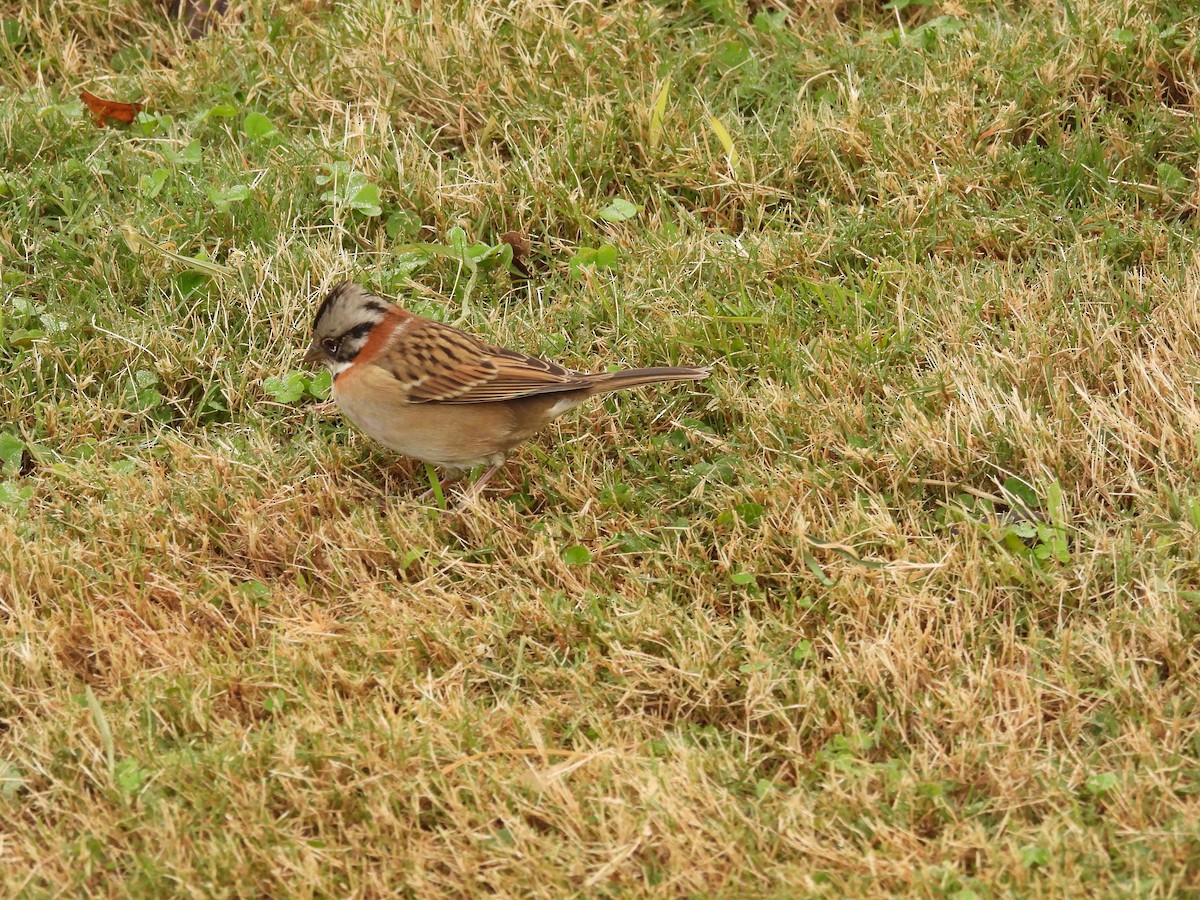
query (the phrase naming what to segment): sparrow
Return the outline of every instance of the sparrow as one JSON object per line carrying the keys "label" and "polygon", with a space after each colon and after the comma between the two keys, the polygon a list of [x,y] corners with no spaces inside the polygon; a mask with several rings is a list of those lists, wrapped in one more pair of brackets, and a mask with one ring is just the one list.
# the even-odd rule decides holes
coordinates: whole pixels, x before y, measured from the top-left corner
{"label": "sparrow", "polygon": [[491,465],[463,499],[474,497],[506,461],[508,453],[557,417],[601,393],[661,382],[698,381],[710,375],[711,366],[639,368],[613,372],[582,373],[512,350],[492,346],[452,326],[411,313],[400,306],[357,285],[345,281],[332,288],[318,308],[304,363],[325,365],[333,376],[332,396],[345,416],[366,434],[392,450],[459,473],[485,463]]}

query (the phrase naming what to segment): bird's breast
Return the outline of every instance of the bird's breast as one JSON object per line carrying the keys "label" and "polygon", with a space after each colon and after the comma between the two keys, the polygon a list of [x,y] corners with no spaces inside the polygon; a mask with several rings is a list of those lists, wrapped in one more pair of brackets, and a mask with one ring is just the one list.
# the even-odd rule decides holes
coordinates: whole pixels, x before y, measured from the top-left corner
{"label": "bird's breast", "polygon": [[399,382],[382,368],[356,363],[340,374],[333,383],[333,397],[346,417],[368,436],[395,451],[431,463],[457,468],[469,468],[478,464],[496,461],[548,421],[540,409],[535,412],[519,401],[470,404],[447,404],[435,402],[411,403]]}

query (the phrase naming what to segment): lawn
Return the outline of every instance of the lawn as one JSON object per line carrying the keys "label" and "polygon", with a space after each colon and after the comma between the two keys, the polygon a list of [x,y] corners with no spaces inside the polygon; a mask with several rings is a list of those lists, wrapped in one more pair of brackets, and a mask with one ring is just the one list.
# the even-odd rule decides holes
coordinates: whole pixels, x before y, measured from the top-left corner
{"label": "lawn", "polygon": [[[1200,889],[1200,193],[1200,13],[1188,2],[756,2],[247,2],[195,39],[148,0],[84,0],[0,5],[0,890],[5,896],[852,896],[1169,895]],[[575,367],[715,364],[708,381],[609,395],[559,420],[518,453],[479,501],[455,512],[423,501],[424,469],[357,434],[327,400],[328,378],[300,366],[319,299],[346,277],[489,340]],[[145,107],[132,122],[96,123],[82,91]]]}

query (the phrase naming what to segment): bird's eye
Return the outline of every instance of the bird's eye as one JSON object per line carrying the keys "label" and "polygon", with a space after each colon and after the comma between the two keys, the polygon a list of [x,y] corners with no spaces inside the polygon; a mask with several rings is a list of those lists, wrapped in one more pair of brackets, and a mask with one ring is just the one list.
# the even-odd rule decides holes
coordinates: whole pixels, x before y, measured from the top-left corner
{"label": "bird's eye", "polygon": [[340,346],[341,341],[338,339],[329,338],[324,340],[322,344],[325,350],[332,356],[336,355]]}

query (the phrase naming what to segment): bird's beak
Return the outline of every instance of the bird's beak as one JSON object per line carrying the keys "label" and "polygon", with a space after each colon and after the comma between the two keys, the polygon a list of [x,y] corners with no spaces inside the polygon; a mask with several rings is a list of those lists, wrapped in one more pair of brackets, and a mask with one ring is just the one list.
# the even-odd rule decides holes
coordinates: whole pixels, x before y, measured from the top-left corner
{"label": "bird's beak", "polygon": [[324,352],[317,341],[313,341],[310,345],[303,359],[303,364],[314,364],[322,361],[324,357]]}

